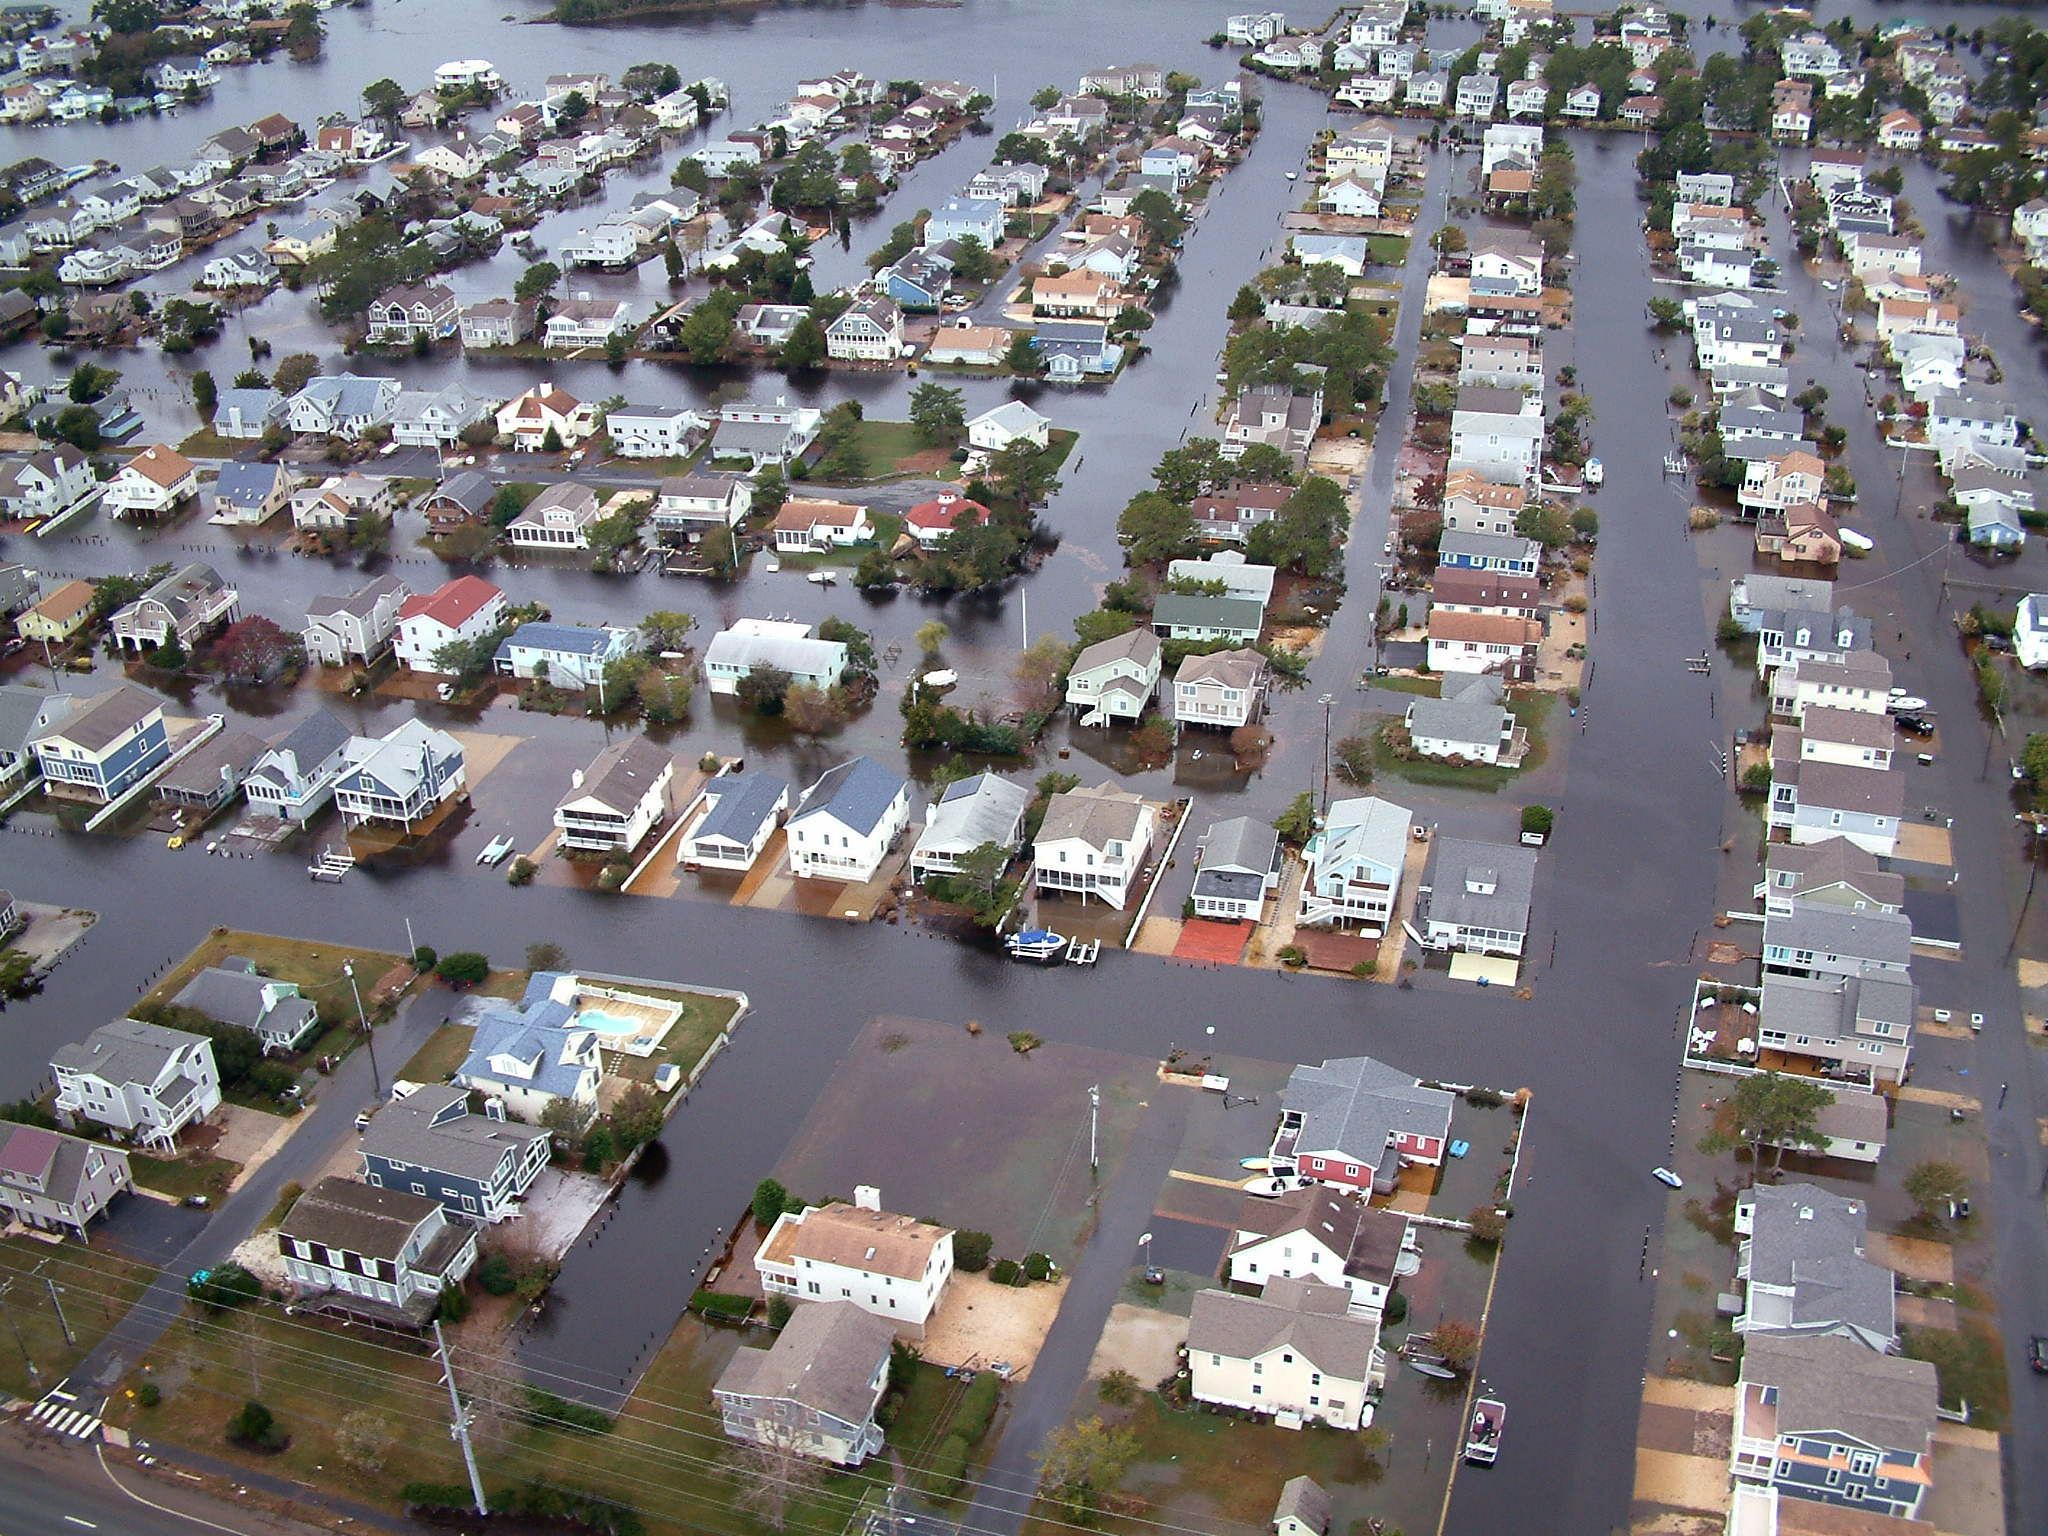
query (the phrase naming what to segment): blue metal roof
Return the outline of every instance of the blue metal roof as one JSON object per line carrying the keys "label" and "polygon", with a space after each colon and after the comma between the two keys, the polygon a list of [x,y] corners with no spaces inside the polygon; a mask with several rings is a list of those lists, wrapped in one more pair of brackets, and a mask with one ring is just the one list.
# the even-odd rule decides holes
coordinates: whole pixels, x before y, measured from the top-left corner
{"label": "blue metal roof", "polygon": [[613,633],[607,629],[542,622],[530,622],[521,625],[499,645],[496,658],[505,659],[514,648],[596,657],[606,654],[613,645]]}
{"label": "blue metal roof", "polygon": [[275,487],[279,472],[277,464],[231,461],[222,466],[214,488],[217,497],[227,499],[239,506],[258,506],[271,494]]}

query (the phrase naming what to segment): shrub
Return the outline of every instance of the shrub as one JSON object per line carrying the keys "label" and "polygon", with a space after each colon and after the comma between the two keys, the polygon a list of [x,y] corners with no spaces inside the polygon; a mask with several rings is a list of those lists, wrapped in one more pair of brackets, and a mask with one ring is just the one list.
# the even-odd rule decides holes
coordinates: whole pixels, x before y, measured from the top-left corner
{"label": "shrub", "polygon": [[433,972],[438,961],[438,953],[430,946],[422,945],[414,950],[411,962],[416,972],[422,974]]}
{"label": "shrub", "polygon": [[600,1124],[592,1127],[585,1137],[582,1147],[582,1156],[586,1170],[594,1172],[601,1171],[617,1158],[617,1145],[615,1137],[607,1125]]}
{"label": "shrub", "polygon": [[926,1478],[931,1493],[941,1497],[950,1496],[958,1491],[966,1476],[970,1445],[957,1434],[949,1434],[931,1455],[926,1465]]}
{"label": "shrub", "polygon": [[227,1263],[195,1275],[188,1283],[188,1295],[205,1310],[219,1312],[239,1307],[259,1298],[262,1293],[262,1285],[256,1276],[238,1264]]}
{"label": "shrub", "polygon": [[509,1295],[516,1289],[518,1277],[512,1262],[505,1254],[490,1254],[483,1260],[477,1270],[478,1284],[490,1295],[500,1297]]}
{"label": "shrub", "polygon": [[1305,965],[1307,958],[1305,950],[1300,945],[1290,944],[1282,947],[1277,953],[1282,963],[1290,967],[1299,967]]}
{"label": "shrub", "polygon": [[155,1382],[144,1382],[136,1389],[135,1396],[137,1404],[144,1409],[154,1408],[160,1403],[162,1395],[161,1390]]}
{"label": "shrub", "polygon": [[1499,1243],[1504,1235],[1507,1220],[1494,1207],[1482,1206],[1474,1209],[1469,1215],[1471,1237],[1478,1242],[1491,1246]]}
{"label": "shrub", "polygon": [[1553,828],[1555,817],[1552,808],[1539,804],[1530,804],[1521,810],[1520,831],[1548,836]]}
{"label": "shrub", "polygon": [[1492,1089],[1482,1086],[1476,1086],[1468,1089],[1464,1096],[1466,1102],[1474,1108],[1487,1109],[1498,1107],[1505,1101],[1503,1095]]}
{"label": "shrub", "polygon": [[978,1373],[963,1394],[951,1425],[951,1432],[971,1445],[979,1443],[991,1426],[1000,1395],[1001,1381],[991,1370]]}
{"label": "shrub", "polygon": [[1043,1043],[1041,1037],[1028,1030],[1012,1031],[1007,1038],[1013,1050],[1020,1055],[1027,1055]]}
{"label": "shrub", "polygon": [[1130,1372],[1117,1367],[1106,1373],[1098,1382],[1098,1393],[1103,1401],[1118,1406],[1128,1405],[1135,1400],[1138,1390],[1138,1382]]}
{"label": "shrub", "polygon": [[1024,1272],[1028,1280],[1038,1282],[1050,1280],[1053,1269],[1053,1263],[1049,1256],[1042,1252],[1035,1251],[1028,1254],[1023,1263]]}
{"label": "shrub", "polygon": [[459,1323],[469,1314],[471,1304],[467,1295],[458,1284],[450,1284],[443,1287],[436,1307],[435,1316],[440,1322]]}
{"label": "shrub", "polygon": [[1581,615],[1587,612],[1589,606],[1587,598],[1581,594],[1573,594],[1565,599],[1562,605],[1567,612],[1576,615]]}
{"label": "shrub", "polygon": [[615,1424],[612,1417],[588,1405],[568,1400],[550,1392],[529,1386],[525,1390],[526,1403],[525,1416],[528,1422],[540,1427],[563,1428],[582,1433],[598,1434],[611,1432]]}
{"label": "shrub", "polygon": [[273,1454],[283,1450],[289,1443],[289,1437],[276,1423],[272,1411],[259,1402],[250,1400],[227,1421],[226,1438],[236,1445]]}
{"label": "shrub", "polygon": [[969,1229],[955,1231],[954,1242],[954,1258],[956,1270],[978,1274],[989,1266],[992,1250],[992,1236],[986,1232]]}
{"label": "shrub", "polygon": [[537,872],[537,864],[522,855],[515,858],[507,872],[507,882],[515,887],[530,884]]}
{"label": "shrub", "polygon": [[1016,1261],[1006,1258],[995,1260],[990,1270],[990,1279],[998,1285],[1012,1286],[1016,1285],[1022,1273],[1022,1268]]}
{"label": "shrub", "polygon": [[735,1321],[743,1319],[752,1311],[752,1299],[745,1296],[700,1289],[691,1297],[690,1309],[712,1320]]}
{"label": "shrub", "polygon": [[487,978],[490,969],[487,957],[479,952],[457,952],[439,958],[435,973],[443,982],[458,989],[479,984]]}
{"label": "shrub", "polygon": [[767,1311],[767,1320],[770,1328],[779,1331],[786,1325],[792,1315],[793,1307],[785,1295],[777,1294],[768,1298]]}
{"label": "shrub", "polygon": [[789,1203],[789,1193],[780,1182],[772,1178],[764,1178],[757,1185],[751,1198],[751,1212],[757,1225],[764,1229],[770,1227],[783,1214]]}
{"label": "shrub", "polygon": [[1384,1322],[1389,1325],[1396,1325],[1404,1321],[1409,1309],[1408,1299],[1405,1293],[1395,1289],[1388,1297],[1383,1316]]}

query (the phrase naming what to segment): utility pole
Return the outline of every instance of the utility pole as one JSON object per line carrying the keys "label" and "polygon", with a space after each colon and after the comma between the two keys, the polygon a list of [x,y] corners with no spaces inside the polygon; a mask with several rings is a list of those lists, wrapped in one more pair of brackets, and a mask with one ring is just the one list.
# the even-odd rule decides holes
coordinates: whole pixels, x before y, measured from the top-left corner
{"label": "utility pole", "polygon": [[384,1096],[381,1084],[381,1076],[374,1050],[374,1035],[364,1010],[354,972],[352,962],[345,961],[343,968],[350,984],[359,1018],[359,1023],[366,1045],[373,1075],[373,1087],[377,1098],[380,1102]]}
{"label": "utility pole", "polygon": [[1099,1085],[1094,1085],[1089,1089],[1090,1113],[1090,1161],[1091,1171],[1099,1171],[1098,1145],[1097,1138],[1099,1103]]}
{"label": "utility pole", "polygon": [[67,1347],[76,1347],[76,1341],[62,1308],[58,1290],[52,1278],[45,1276],[44,1281],[50,1297],[55,1314],[60,1325]]}
{"label": "utility pole", "polygon": [[415,941],[409,915],[402,917],[407,935],[407,957],[409,961],[417,953],[418,947]]}
{"label": "utility pole", "polygon": [[1320,698],[1324,716],[1322,767],[1321,808],[1326,816],[1329,806],[1330,750],[1331,710],[1334,696],[1326,691]]}
{"label": "utility pole", "polygon": [[40,1371],[30,1355],[12,1309],[7,1307],[6,1299],[12,1289],[12,1281],[0,1283],[0,1312],[5,1312],[9,1325],[21,1354],[30,1379],[39,1383]]}
{"label": "utility pole", "polygon": [[435,1346],[451,1401],[451,1437],[461,1445],[477,1516],[482,1519],[488,1515],[487,1504],[469,1433],[471,1417],[463,1405],[457,1391],[439,1320],[433,1322]]}

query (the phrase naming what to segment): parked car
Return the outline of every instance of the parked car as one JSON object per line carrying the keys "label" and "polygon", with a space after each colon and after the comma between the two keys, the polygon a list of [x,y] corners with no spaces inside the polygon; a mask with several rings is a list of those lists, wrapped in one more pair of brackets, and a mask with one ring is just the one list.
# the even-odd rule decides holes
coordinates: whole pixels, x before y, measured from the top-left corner
{"label": "parked car", "polygon": [[1913,712],[1905,712],[1894,715],[1895,722],[1900,729],[1914,735],[1925,736],[1933,734],[1935,728],[1932,722],[1924,715]]}
{"label": "parked car", "polygon": [[2028,1358],[2031,1369],[2038,1374],[2048,1374],[2048,1336],[2032,1335],[2029,1343]]}

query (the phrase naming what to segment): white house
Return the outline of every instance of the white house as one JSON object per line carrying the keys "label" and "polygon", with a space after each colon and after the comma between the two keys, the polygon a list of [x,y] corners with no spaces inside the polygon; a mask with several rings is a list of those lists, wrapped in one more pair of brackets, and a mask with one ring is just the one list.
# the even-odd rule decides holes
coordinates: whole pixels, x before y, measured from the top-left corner
{"label": "white house", "polygon": [[253,812],[284,822],[305,823],[332,799],[334,783],[347,765],[347,748],[352,738],[350,728],[327,711],[320,709],[271,743],[243,780],[243,789]]}
{"label": "white house", "polygon": [[412,671],[442,671],[435,663],[436,654],[451,643],[476,641],[493,632],[503,622],[508,603],[503,591],[479,576],[467,575],[449,581],[431,593],[411,595],[401,606],[394,645],[399,665]]}
{"label": "white house", "polygon": [[967,441],[971,448],[994,454],[1020,439],[1040,448],[1048,447],[1051,427],[1049,419],[1021,401],[1008,401],[970,418],[967,423]]}
{"label": "white house", "polygon": [[827,770],[806,790],[787,823],[790,864],[794,876],[858,883],[873,879],[909,820],[909,782],[863,755]]}
{"label": "white house", "polygon": [[1233,729],[1259,717],[1268,687],[1271,668],[1261,653],[1245,648],[1185,656],[1176,672],[1173,687],[1173,719],[1184,724],[1201,724]]}
{"label": "white house", "polygon": [[710,423],[701,415],[685,406],[627,405],[607,412],[604,426],[614,454],[623,458],[678,457],[688,454],[708,435]]}
{"label": "white house", "polygon": [[1274,1416],[1283,1423],[1318,1422],[1340,1430],[1358,1430],[1372,1421],[1367,1394],[1385,1378],[1376,1312],[1352,1312],[1347,1290],[1307,1280],[1282,1278],[1269,1281],[1258,1298],[1217,1290],[1199,1291],[1193,1299],[1186,1346],[1193,1397],[1198,1401]]}
{"label": "white house", "polygon": [[543,331],[544,345],[550,349],[573,350],[588,347],[603,347],[614,335],[628,335],[632,332],[631,307],[626,301],[594,299],[584,293],[564,303],[549,316]]}
{"label": "white house", "polygon": [[312,378],[286,405],[286,425],[296,434],[336,437],[349,442],[358,441],[370,428],[391,423],[402,391],[397,379],[342,374]]}
{"label": "white house", "polygon": [[1228,921],[1257,921],[1267,897],[1279,884],[1283,857],[1276,832],[1269,824],[1246,817],[1235,817],[1213,824],[1198,843],[1199,864],[1191,895],[1196,916]]}
{"label": "white house", "polygon": [[791,789],[787,783],[769,774],[724,772],[712,779],[686,813],[687,829],[678,843],[677,862],[686,868],[711,868],[738,871],[750,869],[781,822],[790,805]]}
{"label": "white house", "polygon": [[869,541],[875,534],[865,505],[806,498],[792,498],[785,502],[775,517],[772,528],[775,546],[778,551],[801,553],[831,549]]}
{"label": "white house", "polygon": [[1510,766],[1520,763],[1514,718],[1503,702],[1504,688],[1498,676],[1488,674],[1446,676],[1439,698],[1418,697],[1408,707],[1404,722],[1413,749],[1420,755],[1495,766],[1511,759]]}
{"label": "white house", "polygon": [[1275,1280],[1307,1280],[1348,1292],[1350,1311],[1381,1313],[1393,1287],[1400,1256],[1413,1247],[1407,1215],[1387,1208],[1377,1208],[1319,1183],[1272,1198],[1248,1194],[1241,1203],[1227,1251],[1228,1277],[1235,1284],[1263,1287]]}
{"label": "white house", "polygon": [[708,690],[716,696],[736,695],[742,681],[757,669],[768,668],[787,673],[792,680],[827,690],[841,681],[848,663],[848,647],[843,642],[818,639],[813,625],[799,621],[740,618],[711,639],[704,653],[704,666]]}
{"label": "white house", "polygon": [[1154,697],[1162,669],[1162,644],[1149,628],[1141,626],[1083,648],[1076,656],[1068,672],[1065,700],[1080,725],[1108,724],[1111,720],[1137,721]]}
{"label": "white house", "polygon": [[804,1302],[843,1301],[907,1330],[920,1331],[938,1305],[954,1267],[954,1231],[881,1210],[877,1188],[857,1184],[852,1205],[811,1206],[779,1216],[753,1259],[765,1292]]}
{"label": "white house", "polygon": [[155,444],[142,450],[121,467],[103,489],[102,503],[116,519],[130,516],[154,518],[174,508],[198,491],[197,467],[173,448]]}
{"label": "white house", "polygon": [[2029,593],[2020,600],[2017,610],[2013,639],[2015,654],[2023,666],[2033,670],[2048,665],[2048,594]]}
{"label": "white house", "polygon": [[641,650],[642,638],[638,628],[570,625],[550,622],[523,622],[499,643],[492,661],[497,673],[522,679],[543,677],[556,685],[573,689],[600,688],[609,665]]}
{"label": "white house", "polygon": [[477,1261],[476,1229],[451,1222],[440,1202],[408,1191],[375,1187],[337,1176],[327,1176],[300,1195],[277,1228],[278,1246],[291,1287],[300,1303],[334,1308],[381,1321],[423,1326],[438,1305],[444,1291],[459,1285]]}
{"label": "white house", "polygon": [[587,768],[575,771],[569,792],[556,804],[553,817],[563,847],[573,851],[620,855],[632,853],[656,823],[667,814],[675,767],[674,755],[636,734],[603,749]]}
{"label": "white house", "polygon": [[992,844],[1012,854],[1021,843],[1023,821],[1032,795],[1022,786],[986,772],[948,784],[931,807],[928,819],[912,847],[909,869],[913,882],[922,883],[932,876],[958,874],[963,857],[984,844]]}
{"label": "white house", "polygon": [[495,418],[498,435],[509,438],[513,447],[525,452],[572,448],[596,431],[596,404],[582,401],[548,381],[527,390],[500,408]]}
{"label": "white house", "polygon": [[95,1125],[152,1146],[169,1147],[184,1127],[204,1120],[222,1101],[211,1041],[206,1036],[129,1019],[120,1019],[94,1029],[83,1041],[60,1047],[51,1060],[57,1086],[54,1111],[66,1126]]}
{"label": "white house", "polygon": [[1306,868],[1301,892],[1299,922],[1306,925],[1352,926],[1374,935],[1384,933],[1392,923],[1412,827],[1412,814],[1405,808],[1375,796],[1345,798],[1334,802],[1302,851]]}
{"label": "white house", "polygon": [[900,358],[904,351],[903,310],[892,300],[882,295],[869,295],[858,300],[825,328],[827,356],[838,361],[892,362]]}
{"label": "white house", "polygon": [[875,1416],[889,1381],[895,1330],[890,1322],[844,1300],[822,1301],[799,1308],[766,1349],[742,1348],[734,1354],[712,1388],[724,1434],[731,1440],[763,1446],[776,1456],[798,1454],[838,1466],[853,1467],[881,1452],[886,1441]]}
{"label": "white house", "polygon": [[588,485],[566,480],[546,487],[505,527],[507,541],[519,548],[584,550],[590,548],[590,529],[602,518],[597,495]]}
{"label": "white house", "polygon": [[1098,897],[1121,912],[1134,894],[1156,831],[1156,811],[1144,798],[1106,783],[1094,788],[1065,791],[1052,797],[1033,846],[1034,874],[1039,895],[1074,894]]}

